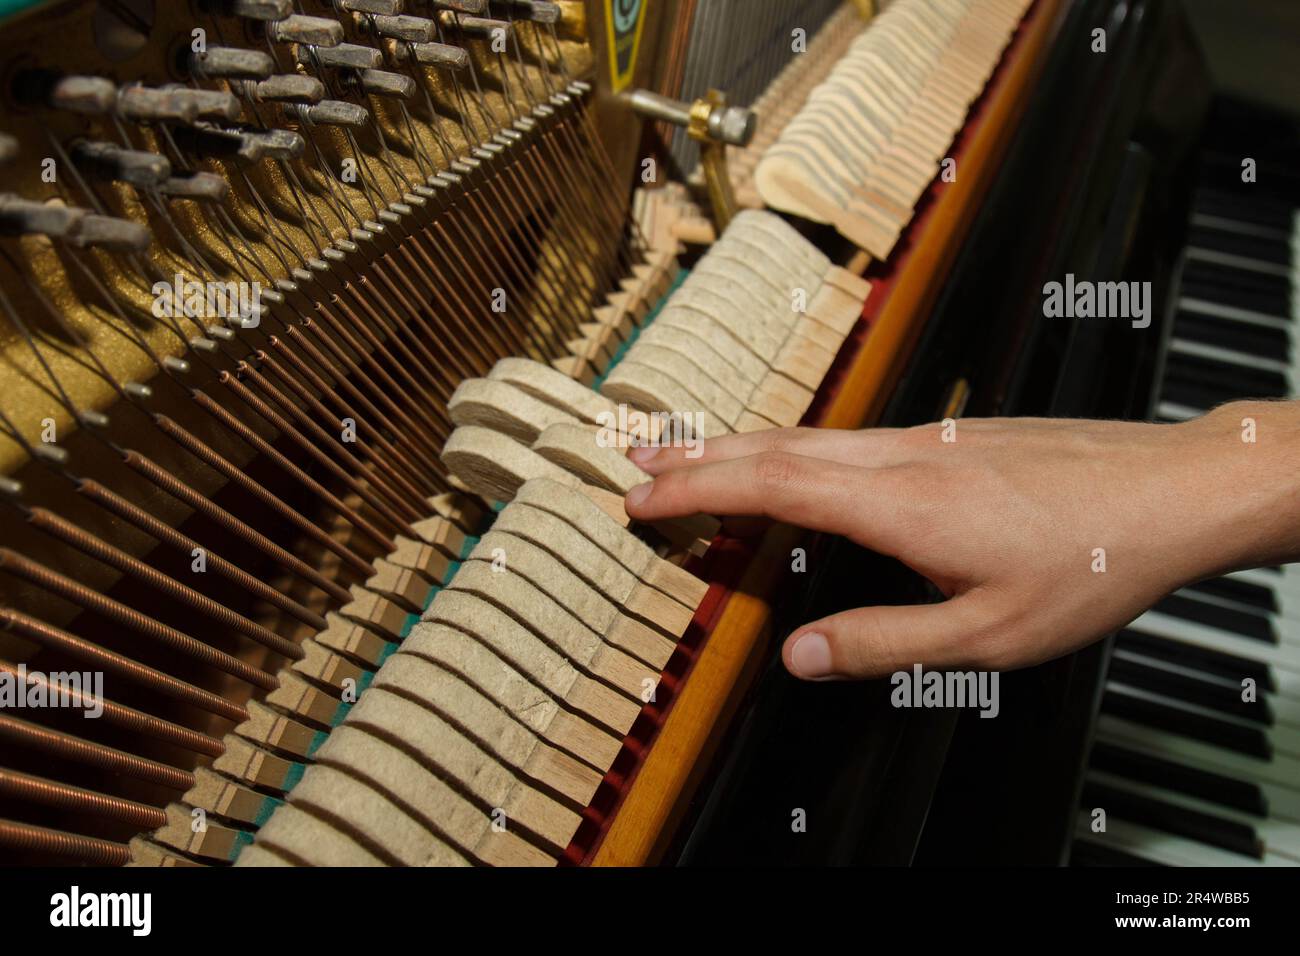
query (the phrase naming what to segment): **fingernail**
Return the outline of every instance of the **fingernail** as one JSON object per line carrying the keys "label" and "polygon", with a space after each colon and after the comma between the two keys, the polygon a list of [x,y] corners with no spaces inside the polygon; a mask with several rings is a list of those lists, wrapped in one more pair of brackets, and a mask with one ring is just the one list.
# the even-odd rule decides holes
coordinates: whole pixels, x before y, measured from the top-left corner
{"label": "fingernail", "polygon": [[636,507],[643,503],[649,496],[653,487],[653,480],[636,486],[627,492],[625,499],[626,506]]}
{"label": "fingernail", "polygon": [[791,666],[796,676],[806,679],[815,679],[830,675],[833,667],[830,647],[826,637],[819,633],[809,632],[800,636],[793,645],[790,652]]}
{"label": "fingernail", "polygon": [[656,456],[660,449],[658,445],[652,445],[648,446],[639,446],[631,448],[628,453],[629,459],[638,464],[646,463]]}

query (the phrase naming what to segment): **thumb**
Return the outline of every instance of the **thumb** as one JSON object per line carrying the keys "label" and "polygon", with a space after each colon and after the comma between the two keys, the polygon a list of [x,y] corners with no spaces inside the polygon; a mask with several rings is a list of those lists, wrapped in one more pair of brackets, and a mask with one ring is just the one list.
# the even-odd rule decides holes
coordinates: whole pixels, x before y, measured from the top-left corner
{"label": "thumb", "polygon": [[930,605],[865,607],[838,613],[800,627],[786,640],[782,652],[783,663],[793,676],[807,680],[860,679],[884,676],[920,663],[929,667],[970,666],[987,646],[983,636],[987,634],[978,600],[971,592],[950,600]]}

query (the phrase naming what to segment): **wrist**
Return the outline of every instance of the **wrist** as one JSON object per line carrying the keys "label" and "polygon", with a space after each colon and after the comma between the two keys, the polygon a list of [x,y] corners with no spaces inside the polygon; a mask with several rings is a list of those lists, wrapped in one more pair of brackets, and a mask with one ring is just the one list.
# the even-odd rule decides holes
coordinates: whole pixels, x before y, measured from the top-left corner
{"label": "wrist", "polygon": [[1240,401],[1225,405],[1184,426],[1194,431],[1194,438],[1180,464],[1195,476],[1191,508],[1194,524],[1200,525],[1202,567],[1196,572],[1202,576],[1300,559],[1300,402]]}

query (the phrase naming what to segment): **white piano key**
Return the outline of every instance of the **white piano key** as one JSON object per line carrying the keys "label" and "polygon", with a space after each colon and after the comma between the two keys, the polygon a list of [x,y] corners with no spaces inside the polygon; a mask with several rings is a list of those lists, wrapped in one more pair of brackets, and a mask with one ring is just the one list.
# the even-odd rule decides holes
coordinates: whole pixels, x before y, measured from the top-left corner
{"label": "white piano key", "polygon": [[1105,686],[1107,690],[1159,705],[1171,710],[1216,720],[1228,725],[1258,732],[1267,740],[1275,753],[1295,758],[1300,762],[1300,729],[1289,725],[1269,725],[1252,721],[1190,701],[1155,692],[1116,680],[1107,680]]}
{"label": "white piano key", "polygon": [[1289,361],[1282,361],[1262,358],[1253,354],[1205,344],[1175,336],[1170,341],[1170,348],[1173,352],[1207,359],[1221,365],[1232,365],[1245,368],[1280,373],[1287,377],[1288,388],[1294,391],[1293,369]]}
{"label": "white piano key", "polygon": [[1110,849],[1118,850],[1167,866],[1192,867],[1227,867],[1284,866],[1293,865],[1287,858],[1267,853],[1263,861],[1206,845],[1189,839],[1168,834],[1126,821],[1107,817],[1106,833],[1093,833],[1090,824],[1090,817],[1086,811],[1081,811],[1076,822],[1076,839]]}
{"label": "white piano key", "polygon": [[1192,246],[1186,248],[1186,257],[1227,267],[1283,277],[1295,282],[1299,274],[1294,266]]}
{"label": "white piano key", "polygon": [[[1099,715],[1097,727],[1098,738],[1188,766],[1251,782],[1262,786],[1266,783],[1290,794],[1288,800],[1280,801],[1286,808],[1285,816],[1300,823],[1300,760],[1276,753],[1270,761],[1245,755],[1177,734],[1143,725],[1104,713]],[[1280,806],[1273,812],[1284,813]]]}
{"label": "white piano key", "polygon": [[1203,800],[1178,790],[1174,790],[1102,771],[1090,770],[1087,775],[1089,780],[1143,797],[1251,827],[1263,843],[1266,850],[1286,857],[1295,865],[1300,865],[1300,823],[1270,816],[1258,816],[1216,803]]}
{"label": "white piano key", "polygon": [[1293,319],[1289,316],[1282,316],[1242,308],[1191,296],[1178,296],[1177,305],[1180,310],[1208,317],[1226,320],[1244,324],[1290,332],[1293,327]]}
{"label": "white piano key", "polygon": [[1300,678],[1300,648],[1287,644],[1276,645],[1240,636],[1224,630],[1185,620],[1162,612],[1147,611],[1129,625],[1129,629],[1200,647],[1207,648],[1288,671]]}
{"label": "white piano key", "polygon": [[1275,229],[1253,223],[1197,212],[1190,218],[1193,226],[1219,230],[1233,233],[1289,242],[1291,238],[1291,233],[1280,229]]}

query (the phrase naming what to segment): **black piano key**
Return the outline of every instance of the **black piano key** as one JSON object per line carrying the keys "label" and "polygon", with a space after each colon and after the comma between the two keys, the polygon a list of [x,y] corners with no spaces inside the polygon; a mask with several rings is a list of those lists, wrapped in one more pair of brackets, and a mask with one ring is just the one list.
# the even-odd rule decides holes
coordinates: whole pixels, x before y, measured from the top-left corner
{"label": "black piano key", "polygon": [[1169,352],[1166,363],[1166,373],[1168,380],[1233,390],[1242,395],[1266,398],[1284,398],[1288,395],[1289,385],[1285,376],[1279,371],[1255,368],[1179,352]]}
{"label": "black piano key", "polygon": [[1186,298],[1203,299],[1224,305],[1245,309],[1286,320],[1291,317],[1292,284],[1284,277],[1236,269],[1192,257],[1186,261],[1180,284],[1179,295]]}
{"label": "black piano key", "polygon": [[1265,726],[1271,726],[1273,722],[1272,710],[1265,698],[1258,698],[1252,702],[1243,700],[1240,687],[1232,684],[1212,683],[1187,674],[1172,672],[1166,669],[1147,665],[1140,662],[1116,657],[1112,659],[1109,678],[1121,683]]}
{"label": "black piano key", "polygon": [[1152,609],[1159,612],[1230,632],[1252,639],[1276,645],[1278,639],[1271,622],[1267,616],[1226,607],[1178,594],[1171,594],[1160,600]]}
{"label": "black piano key", "polygon": [[1203,226],[1193,226],[1189,231],[1188,246],[1254,260],[1276,266],[1289,266],[1291,257],[1290,247],[1286,241],[1231,232]]}
{"label": "black piano key", "polygon": [[1100,740],[1092,749],[1090,764],[1095,769],[1128,779],[1173,790],[1199,799],[1262,817],[1268,816],[1267,799],[1261,788],[1253,782],[1235,779],[1139,752]]}
{"label": "black piano key", "polygon": [[1084,787],[1084,805],[1104,808],[1108,815],[1255,859],[1263,859],[1263,846],[1252,827],[1245,824],[1167,803],[1163,801],[1088,780]]}
{"label": "black piano key", "polygon": [[1174,337],[1216,347],[1243,352],[1266,359],[1285,361],[1290,355],[1291,339],[1285,330],[1234,322],[1181,310],[1176,315],[1173,331]]}
{"label": "black piano key", "polygon": [[1230,193],[1215,189],[1202,187],[1198,189],[1193,201],[1194,212],[1266,227],[1289,233],[1292,228],[1293,210],[1285,204],[1265,202],[1237,193]]}
{"label": "black piano key", "polygon": [[[1286,294],[1280,295],[1248,289],[1228,287],[1217,285],[1209,286],[1196,282],[1185,281],[1180,288],[1180,296],[1184,299],[1204,300],[1214,304],[1246,310],[1267,317],[1290,321],[1291,304]],[[1213,317],[1218,321],[1233,321],[1220,317]]]}
{"label": "black piano key", "polygon": [[1275,594],[1270,588],[1248,581],[1232,578],[1220,577],[1190,584],[1188,589],[1224,599],[1250,605],[1270,613],[1277,613],[1279,609]]}
{"label": "black piano key", "polygon": [[1167,380],[1162,384],[1160,394],[1161,400],[1170,402],[1198,410],[1209,410],[1223,403],[1246,397],[1241,391],[1179,381]]}
{"label": "black piano key", "polygon": [[1210,358],[1171,349],[1166,360],[1166,376],[1169,381],[1239,392],[1264,394],[1281,396],[1285,394],[1287,385],[1285,377],[1279,372],[1260,369],[1217,358]]}
{"label": "black piano key", "polygon": [[1265,732],[1255,727],[1247,727],[1168,705],[1109,690],[1104,693],[1101,708],[1103,712],[1128,721],[1178,734],[1245,755],[1271,761],[1272,748]]}
{"label": "black piano key", "polygon": [[1116,636],[1116,645],[1132,649],[1136,653],[1201,671],[1238,683],[1247,678],[1253,679],[1260,690],[1275,692],[1277,687],[1267,664],[1208,648],[1199,647],[1130,629],[1124,629]]}
{"label": "black piano key", "polygon": [[1076,839],[1072,845],[1068,865],[1072,867],[1142,867],[1163,866],[1163,864],[1148,860],[1119,849],[1102,845],[1088,840]]}

